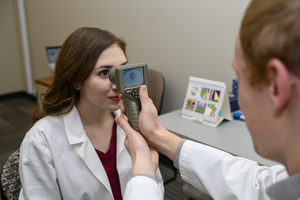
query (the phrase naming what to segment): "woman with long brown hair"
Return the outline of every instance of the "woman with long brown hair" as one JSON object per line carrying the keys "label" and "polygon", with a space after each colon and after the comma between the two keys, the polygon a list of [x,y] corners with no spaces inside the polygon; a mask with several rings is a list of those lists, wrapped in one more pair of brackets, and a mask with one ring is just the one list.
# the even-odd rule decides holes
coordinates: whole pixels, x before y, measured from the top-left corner
{"label": "woman with long brown hair", "polygon": [[[27,132],[21,145],[20,162],[20,172],[22,187],[19,199],[86,199],[121,200],[124,193],[125,187],[131,176],[132,161],[124,145],[125,133],[114,121],[114,117],[119,115],[119,104],[120,99],[115,86],[109,81],[108,74],[110,69],[115,66],[127,64],[126,49],[126,43],[109,32],[96,28],[85,27],[76,30],[65,40],[57,60],[53,84],[43,96],[42,101],[42,111],[36,110],[33,113],[31,129]],[[156,177],[160,187],[161,193],[163,196],[163,182],[159,169]]]}

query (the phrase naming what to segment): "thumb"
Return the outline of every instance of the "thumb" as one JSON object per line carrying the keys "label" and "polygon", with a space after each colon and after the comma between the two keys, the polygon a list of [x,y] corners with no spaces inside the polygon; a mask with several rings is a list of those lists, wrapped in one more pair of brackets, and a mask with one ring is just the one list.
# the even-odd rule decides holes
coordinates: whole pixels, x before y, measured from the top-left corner
{"label": "thumb", "polygon": [[128,121],[123,118],[119,116],[118,115],[115,119],[115,122],[124,130],[127,135],[132,133],[130,132],[133,131],[134,131],[130,125],[129,125]]}
{"label": "thumb", "polygon": [[142,85],[140,88],[139,94],[140,98],[141,103],[142,102],[146,101],[149,97],[148,98],[147,86],[146,85]]}

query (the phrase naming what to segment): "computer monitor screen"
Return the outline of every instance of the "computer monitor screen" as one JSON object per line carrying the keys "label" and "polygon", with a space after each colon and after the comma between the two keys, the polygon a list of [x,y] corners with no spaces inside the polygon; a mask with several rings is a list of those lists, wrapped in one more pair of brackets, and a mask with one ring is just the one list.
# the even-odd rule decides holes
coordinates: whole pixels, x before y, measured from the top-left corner
{"label": "computer monitor screen", "polygon": [[59,53],[61,49],[61,46],[56,46],[54,47],[46,47],[47,58],[48,58],[49,63],[55,63]]}

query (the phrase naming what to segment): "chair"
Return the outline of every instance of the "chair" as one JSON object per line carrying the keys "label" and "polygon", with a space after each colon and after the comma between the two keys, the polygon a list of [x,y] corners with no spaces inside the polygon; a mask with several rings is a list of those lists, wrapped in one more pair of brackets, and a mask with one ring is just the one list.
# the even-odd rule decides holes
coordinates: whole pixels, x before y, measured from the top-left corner
{"label": "chair", "polygon": [[148,69],[148,83],[149,81],[148,92],[149,96],[152,100],[158,112],[158,115],[160,115],[162,111],[162,105],[164,92],[164,88],[165,84],[163,75],[161,73],[157,71],[152,69]]}
{"label": "chair", "polygon": [[4,164],[1,171],[1,182],[0,186],[1,192],[1,199],[4,200],[13,200],[18,199],[20,191],[21,187],[22,188],[20,180],[19,171],[19,158],[20,150],[18,149],[10,155],[4,163]]}
{"label": "chair", "polygon": [[211,196],[208,194],[199,190],[193,186],[187,183],[185,183],[182,188],[182,192],[187,196],[185,199],[186,200],[213,200]]}
{"label": "chair", "polygon": [[[158,115],[162,114],[162,106],[164,91],[165,84],[164,77],[161,73],[157,71],[152,69],[148,69],[148,83],[149,81],[148,92],[149,96],[152,100],[158,112]],[[168,157],[164,155],[159,152],[160,162],[165,164],[166,165],[171,167],[174,173],[173,177],[172,177],[168,180],[164,181],[164,185],[165,185],[176,179],[177,175],[177,171],[175,167],[173,165],[173,161],[168,158]]]}

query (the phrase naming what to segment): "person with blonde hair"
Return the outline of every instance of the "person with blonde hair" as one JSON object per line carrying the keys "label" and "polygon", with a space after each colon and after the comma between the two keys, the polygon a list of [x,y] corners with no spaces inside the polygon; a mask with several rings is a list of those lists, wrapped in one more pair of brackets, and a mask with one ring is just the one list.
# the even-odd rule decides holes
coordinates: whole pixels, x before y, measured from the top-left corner
{"label": "person with blonde hair", "polygon": [[[140,96],[142,107],[139,119],[139,127],[144,138],[129,126],[123,113],[114,120],[123,128],[127,135],[125,145],[132,158],[133,164],[133,178],[128,182],[124,199],[159,199],[158,185],[148,177],[143,176],[144,173],[155,177],[155,171],[158,165],[156,148],[173,160],[175,166],[179,171],[184,181],[209,194],[215,200],[256,200],[260,199],[287,200],[300,200],[300,132],[300,123],[299,118],[300,109],[300,0],[252,0],[247,8],[243,18],[240,30],[236,39],[235,52],[232,65],[237,74],[239,81],[239,88],[238,99],[239,105],[246,119],[246,123],[252,138],[255,151],[263,157],[282,163],[274,166],[260,166],[257,162],[229,154],[211,147],[188,140],[183,139],[169,132],[160,125],[157,118],[157,113],[151,99],[148,98],[146,85],[140,88]],[[121,109],[124,113],[124,107],[121,102]]]}
{"label": "person with blonde hair", "polygon": [[[112,67],[127,64],[126,49],[126,43],[111,33],[97,28],[83,27],[73,32],[65,41],[57,59],[53,83],[42,98],[42,111],[36,109],[33,113],[31,129],[26,133],[21,145],[19,168],[22,187],[19,199],[38,199],[73,200],[77,199],[92,200],[98,199],[109,200],[122,200],[126,184],[130,180],[132,168],[131,158],[124,145],[126,134],[114,121],[114,117],[120,114],[118,103],[120,99],[115,85],[110,82],[108,77],[109,71]],[[159,186],[160,198],[163,198],[164,189],[162,177],[158,169],[155,173]]]}

